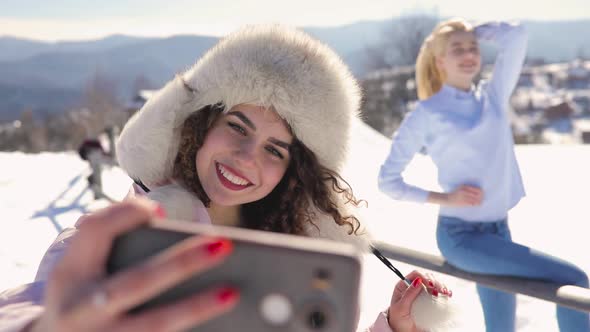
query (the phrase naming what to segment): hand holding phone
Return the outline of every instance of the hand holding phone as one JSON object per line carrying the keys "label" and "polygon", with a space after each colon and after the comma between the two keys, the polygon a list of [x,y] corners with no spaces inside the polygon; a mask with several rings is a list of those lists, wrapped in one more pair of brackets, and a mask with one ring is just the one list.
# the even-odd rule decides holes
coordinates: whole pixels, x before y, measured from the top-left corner
{"label": "hand holding phone", "polygon": [[126,312],[188,277],[201,273],[223,262],[231,252],[231,248],[217,238],[195,237],[176,244],[134,267],[110,276],[105,275],[105,266],[114,238],[148,223],[151,219],[162,216],[155,204],[146,200],[139,199],[115,204],[85,217],[78,230],[70,234],[67,248],[49,276],[45,284],[44,311],[36,320],[27,326],[26,331],[41,332],[84,331],[148,331],[152,330],[181,331],[204,322],[231,310],[239,300],[239,291],[226,285],[205,289],[199,293],[163,307],[136,315],[127,315]]}
{"label": "hand holding phone", "polygon": [[108,261],[108,273],[116,275],[145,261],[180,242],[198,235],[210,238],[224,238],[230,240],[233,246],[233,252],[224,262],[207,271],[193,275],[132,309],[129,315],[137,315],[183,300],[187,296],[227,284],[240,291],[240,302],[226,314],[194,327],[189,331],[231,331],[235,330],[263,332],[278,331],[313,331],[338,332],[355,331],[358,318],[358,301],[360,277],[360,260],[353,246],[315,239],[274,233],[167,220],[161,220],[148,226],[136,229],[119,237],[115,242]]}

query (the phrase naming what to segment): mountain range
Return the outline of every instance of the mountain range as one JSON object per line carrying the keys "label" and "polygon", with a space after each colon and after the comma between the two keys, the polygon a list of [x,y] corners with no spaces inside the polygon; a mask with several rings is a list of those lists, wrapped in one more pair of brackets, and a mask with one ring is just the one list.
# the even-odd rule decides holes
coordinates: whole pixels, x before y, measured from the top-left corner
{"label": "mountain range", "polygon": [[[85,87],[90,79],[98,73],[105,76],[115,85],[121,99],[125,101],[132,97],[134,84],[139,76],[148,80],[154,87],[158,87],[195,62],[203,53],[217,42],[218,37],[193,35],[178,35],[165,38],[149,38],[120,35],[114,35],[99,40],[58,42],[52,43],[4,36],[0,38],[0,121],[11,121],[18,118],[22,109],[31,109],[37,113],[55,112],[79,105]],[[567,61],[579,56],[590,56],[590,19],[571,21],[522,21],[529,32],[528,57],[541,58],[548,62]],[[350,67],[353,73],[361,79],[368,73],[365,65],[367,48],[382,42],[387,37],[388,28],[399,23],[397,18],[379,21],[366,21],[335,27],[308,27],[303,29],[333,48]]]}

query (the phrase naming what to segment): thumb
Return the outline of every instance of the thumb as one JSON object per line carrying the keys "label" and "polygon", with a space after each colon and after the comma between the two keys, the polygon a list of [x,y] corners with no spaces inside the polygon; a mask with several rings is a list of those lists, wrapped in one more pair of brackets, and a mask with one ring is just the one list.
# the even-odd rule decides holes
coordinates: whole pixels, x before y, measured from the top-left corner
{"label": "thumb", "polygon": [[423,289],[422,279],[418,276],[412,283],[410,287],[408,287],[402,296],[399,303],[401,308],[405,311],[410,312],[413,303]]}

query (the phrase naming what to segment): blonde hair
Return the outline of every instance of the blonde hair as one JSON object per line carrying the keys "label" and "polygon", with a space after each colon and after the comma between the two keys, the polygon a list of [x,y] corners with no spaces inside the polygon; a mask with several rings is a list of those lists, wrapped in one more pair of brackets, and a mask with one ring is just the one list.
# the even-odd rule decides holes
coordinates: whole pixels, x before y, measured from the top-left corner
{"label": "blonde hair", "polygon": [[442,55],[446,50],[446,46],[450,36],[454,32],[468,32],[473,31],[472,25],[463,19],[458,18],[454,18],[438,24],[424,41],[420,49],[416,62],[416,79],[418,98],[422,100],[429,98],[440,90],[446,78],[445,73],[440,71],[437,67],[436,62],[436,57]]}

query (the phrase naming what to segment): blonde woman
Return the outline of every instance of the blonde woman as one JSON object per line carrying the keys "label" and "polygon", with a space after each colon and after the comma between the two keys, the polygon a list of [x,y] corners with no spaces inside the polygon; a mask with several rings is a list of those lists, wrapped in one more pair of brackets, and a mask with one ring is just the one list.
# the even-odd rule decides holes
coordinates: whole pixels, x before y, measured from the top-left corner
{"label": "blonde woman", "polygon": [[[437,232],[437,241],[440,250],[449,263],[469,272],[543,279],[559,283],[588,287],[588,278],[584,272],[570,264],[512,242],[507,220],[508,211],[518,203],[525,193],[514,150],[514,146],[507,109],[510,96],[517,82],[525,56],[527,38],[524,28],[519,24],[491,23],[474,26],[461,19],[453,19],[438,24],[422,45],[416,64],[416,76],[419,100],[415,110],[408,114],[393,137],[390,153],[381,168],[379,176],[379,188],[394,199],[436,204],[440,205]],[[477,289],[482,303],[487,331],[511,332],[515,330],[516,296],[479,285]],[[444,192],[429,191],[406,183],[401,175],[413,156],[424,147],[438,169],[438,181]],[[480,39],[494,42],[500,47],[490,81],[473,82],[481,68]],[[561,331],[590,331],[588,314],[557,306],[557,317]]]}

